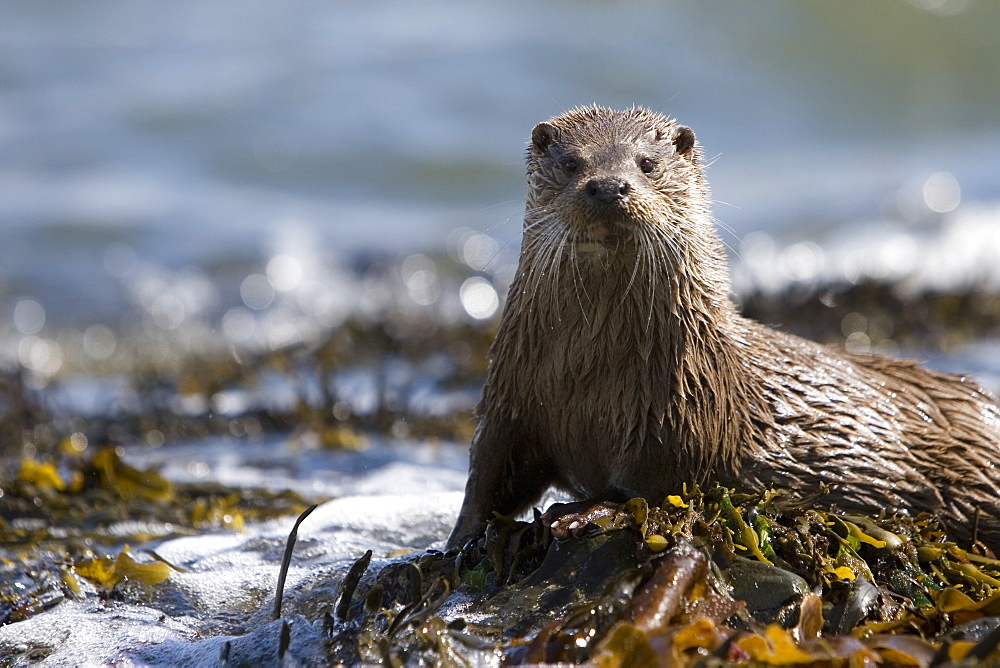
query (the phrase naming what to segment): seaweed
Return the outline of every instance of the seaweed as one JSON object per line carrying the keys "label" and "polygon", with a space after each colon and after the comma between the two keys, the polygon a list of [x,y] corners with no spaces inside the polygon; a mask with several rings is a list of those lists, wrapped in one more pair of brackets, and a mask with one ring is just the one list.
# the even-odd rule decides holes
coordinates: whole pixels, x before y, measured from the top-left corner
{"label": "seaweed", "polygon": [[318,507],[314,504],[305,509],[298,517],[295,522],[286,542],[286,547],[283,554],[276,591],[273,615],[274,619],[276,620],[281,618],[281,612],[284,586],[294,547],[297,537],[297,532],[300,524]]}
{"label": "seaweed", "polygon": [[1000,561],[949,542],[929,517],[859,517],[792,500],[775,490],[740,496],[725,488],[692,488],[656,507],[636,498],[611,513],[604,503],[579,532],[556,539],[539,513],[530,522],[498,517],[490,522],[485,537],[451,553],[430,551],[387,566],[356,588],[365,605],[341,601],[337,616],[327,623],[331,662],[478,663],[490,658],[512,663],[592,663],[599,666],[818,663],[833,665],[876,663],[931,665],[932,659],[982,661],[1000,658],[995,652],[1000,633]]}
{"label": "seaweed", "polygon": [[151,470],[139,470],[123,462],[116,448],[99,448],[83,456],[68,456],[50,460],[22,459],[16,468],[0,477],[0,614],[0,624],[20,621],[50,608],[67,598],[82,598],[89,594],[141,599],[178,569],[147,549],[141,561],[132,554],[128,544],[145,545],[175,537],[219,530],[241,531],[246,520],[255,521],[302,512],[309,503],[294,492],[251,489],[236,490],[214,483],[173,483]]}

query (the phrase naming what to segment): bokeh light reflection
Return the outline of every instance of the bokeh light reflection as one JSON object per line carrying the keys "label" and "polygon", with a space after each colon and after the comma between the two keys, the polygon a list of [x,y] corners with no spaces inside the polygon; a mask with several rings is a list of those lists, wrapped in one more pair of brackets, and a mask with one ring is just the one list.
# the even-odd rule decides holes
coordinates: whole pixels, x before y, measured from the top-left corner
{"label": "bokeh light reflection", "polygon": [[470,316],[476,319],[485,319],[493,316],[499,306],[499,299],[496,291],[490,282],[481,277],[473,276],[464,281],[460,289],[460,297],[463,307]]}
{"label": "bokeh light reflection", "polygon": [[923,186],[923,198],[927,207],[936,213],[947,213],[956,209],[961,201],[961,188],[955,176],[949,172],[938,172],[928,177]]}

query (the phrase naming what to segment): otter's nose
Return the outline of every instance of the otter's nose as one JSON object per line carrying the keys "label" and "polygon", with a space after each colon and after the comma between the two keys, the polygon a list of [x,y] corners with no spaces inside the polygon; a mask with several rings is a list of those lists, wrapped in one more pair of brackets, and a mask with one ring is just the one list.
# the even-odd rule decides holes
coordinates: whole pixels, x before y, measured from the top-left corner
{"label": "otter's nose", "polygon": [[588,199],[601,204],[610,204],[622,199],[630,192],[630,186],[627,180],[615,177],[604,177],[590,180],[585,187],[585,193]]}

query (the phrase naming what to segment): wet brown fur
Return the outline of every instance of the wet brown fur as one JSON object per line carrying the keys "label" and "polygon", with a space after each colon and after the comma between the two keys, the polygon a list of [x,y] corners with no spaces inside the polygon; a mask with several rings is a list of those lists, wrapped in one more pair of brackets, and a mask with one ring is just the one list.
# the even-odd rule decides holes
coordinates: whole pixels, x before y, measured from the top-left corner
{"label": "wet brown fur", "polygon": [[833,487],[824,501],[853,512],[936,512],[956,540],[968,541],[976,508],[980,513],[980,538],[1000,549],[1000,405],[971,380],[927,370],[911,361],[844,353],[764,326],[739,316],[729,298],[728,267],[709,213],[709,196],[693,133],[672,120],[638,107],[621,112],[586,106],[535,126],[527,158],[528,192],[520,262],[491,351],[490,368],[480,404],[465,501],[449,543],[455,545],[474,535],[494,510],[507,515],[527,508],[551,484],[588,499],[643,496],[656,504],[688,482],[717,482],[746,491],[772,485],[806,495],[825,483]]}

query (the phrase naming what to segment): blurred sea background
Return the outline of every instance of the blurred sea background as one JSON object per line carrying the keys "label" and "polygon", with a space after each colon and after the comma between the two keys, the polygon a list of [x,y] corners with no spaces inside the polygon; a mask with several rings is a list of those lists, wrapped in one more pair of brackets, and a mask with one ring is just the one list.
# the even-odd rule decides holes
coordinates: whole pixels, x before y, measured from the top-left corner
{"label": "blurred sea background", "polygon": [[[763,285],[774,291],[792,281],[933,269],[936,281],[953,281],[1000,263],[1000,6],[979,0],[903,0],[845,5],[801,0],[763,3],[728,2],[435,2],[127,3],[9,2],[0,7],[0,359],[51,375],[80,356],[105,359],[133,326],[283,346],[376,305],[388,288],[363,280],[373,260],[413,257],[402,277],[414,306],[438,309],[449,318],[496,313],[491,294],[470,305],[427,258],[446,250],[487,278],[501,298],[516,260],[524,192],[522,152],[533,124],[579,104],[646,105],[693,127],[711,164],[708,173],[724,238],[732,250],[737,290]],[[960,239],[941,240],[955,217],[977,220]]]}

